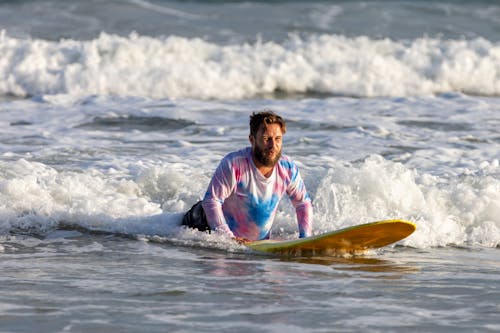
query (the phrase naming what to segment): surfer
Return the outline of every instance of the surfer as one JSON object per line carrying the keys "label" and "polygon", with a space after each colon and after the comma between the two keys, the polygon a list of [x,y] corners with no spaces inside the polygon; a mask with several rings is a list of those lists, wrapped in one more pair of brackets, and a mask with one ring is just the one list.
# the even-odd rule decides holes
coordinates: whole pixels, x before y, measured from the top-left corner
{"label": "surfer", "polygon": [[251,146],[228,154],[222,159],[211,180],[203,200],[195,204],[184,216],[182,225],[204,231],[212,231],[224,234],[240,242],[269,238],[271,229],[279,202],[283,196],[287,194],[296,211],[299,233],[300,238],[310,236],[312,227],[312,203],[300,174],[297,166],[289,157],[282,155],[282,138],[286,131],[286,123],[283,118],[271,111],[263,111],[250,115],[250,133],[249,138]]}

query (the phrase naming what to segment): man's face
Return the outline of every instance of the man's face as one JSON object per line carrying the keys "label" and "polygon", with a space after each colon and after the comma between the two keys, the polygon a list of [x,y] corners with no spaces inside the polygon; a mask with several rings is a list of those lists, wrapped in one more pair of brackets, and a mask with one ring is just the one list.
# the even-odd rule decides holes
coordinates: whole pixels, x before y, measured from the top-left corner
{"label": "man's face", "polygon": [[282,136],[283,136],[281,128],[279,124],[272,124],[266,125],[262,124],[255,136],[250,135],[250,141],[252,145],[252,149],[255,160],[263,166],[271,167],[276,164],[281,156],[282,142]]}

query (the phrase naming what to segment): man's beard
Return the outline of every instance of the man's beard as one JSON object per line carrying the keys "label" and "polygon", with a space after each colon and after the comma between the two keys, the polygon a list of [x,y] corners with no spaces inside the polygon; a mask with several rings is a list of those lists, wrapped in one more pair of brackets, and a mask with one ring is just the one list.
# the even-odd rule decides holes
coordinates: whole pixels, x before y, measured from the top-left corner
{"label": "man's beard", "polygon": [[257,146],[255,146],[253,152],[254,152],[254,156],[257,161],[264,166],[268,167],[272,167],[275,166],[281,157],[281,148],[274,158],[267,157],[264,153],[264,150]]}

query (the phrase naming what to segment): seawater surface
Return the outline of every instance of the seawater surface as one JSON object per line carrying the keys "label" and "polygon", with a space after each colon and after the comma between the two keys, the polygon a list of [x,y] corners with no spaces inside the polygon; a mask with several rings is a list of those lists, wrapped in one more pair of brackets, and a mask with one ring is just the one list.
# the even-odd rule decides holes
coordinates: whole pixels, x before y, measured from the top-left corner
{"label": "seawater surface", "polygon": [[[498,38],[500,5],[495,1],[187,1],[42,1],[0,2],[0,332],[235,332],[401,332],[490,332],[499,331],[500,231],[500,46]],[[417,232],[394,245],[358,256],[298,258],[281,258],[257,253],[220,236],[179,228],[182,214],[203,196],[214,169],[225,154],[248,145],[248,117],[252,112],[270,108],[285,117],[289,128],[284,138],[284,153],[296,160],[314,203],[314,234],[378,220],[398,218],[415,222]],[[273,229],[273,238],[292,239],[298,236],[294,212],[288,199],[281,202]]]}
{"label": "seawater surface", "polygon": [[177,243],[141,239],[133,241],[114,236],[81,234],[74,231],[55,231],[42,240],[19,236],[3,240],[1,298],[3,331],[14,332],[32,331],[35,327],[37,332],[91,332],[99,331],[122,332],[182,332],[205,331],[231,332],[238,330],[249,332],[289,332],[426,331],[498,331],[498,277],[499,269],[497,249],[442,249],[420,250],[399,247],[360,257],[283,259],[247,254],[242,248],[231,252],[188,247]]}

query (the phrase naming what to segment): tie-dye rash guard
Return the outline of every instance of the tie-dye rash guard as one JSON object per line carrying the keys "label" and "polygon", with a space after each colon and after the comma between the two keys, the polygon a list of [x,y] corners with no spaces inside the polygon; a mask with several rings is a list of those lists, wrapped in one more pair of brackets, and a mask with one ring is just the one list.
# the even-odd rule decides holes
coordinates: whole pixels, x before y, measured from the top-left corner
{"label": "tie-dye rash guard", "polygon": [[210,229],[223,233],[231,237],[241,237],[251,240],[267,239],[273,223],[279,202],[286,192],[296,210],[300,237],[306,237],[311,235],[312,223],[312,203],[296,165],[292,160],[285,156],[281,157],[269,178],[264,177],[257,169],[252,159],[252,148],[248,147],[239,151],[228,154],[220,163],[213,176],[202,203]]}

